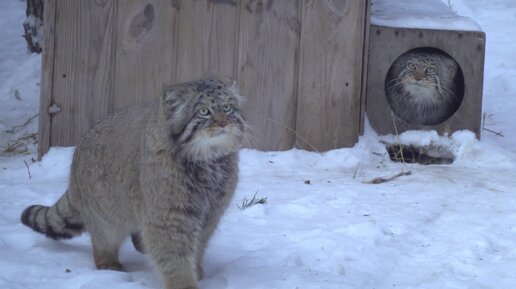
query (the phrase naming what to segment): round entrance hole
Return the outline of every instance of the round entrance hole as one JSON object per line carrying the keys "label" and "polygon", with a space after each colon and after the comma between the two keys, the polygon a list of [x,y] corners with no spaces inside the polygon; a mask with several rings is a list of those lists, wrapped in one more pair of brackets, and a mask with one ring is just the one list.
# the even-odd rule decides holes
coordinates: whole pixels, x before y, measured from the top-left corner
{"label": "round entrance hole", "polygon": [[441,50],[429,47],[423,47],[410,50],[398,57],[390,67],[385,80],[385,92],[389,105],[396,116],[408,124],[431,126],[437,125],[445,121],[453,115],[459,108],[464,96],[464,78],[462,70],[458,63],[449,55]]}

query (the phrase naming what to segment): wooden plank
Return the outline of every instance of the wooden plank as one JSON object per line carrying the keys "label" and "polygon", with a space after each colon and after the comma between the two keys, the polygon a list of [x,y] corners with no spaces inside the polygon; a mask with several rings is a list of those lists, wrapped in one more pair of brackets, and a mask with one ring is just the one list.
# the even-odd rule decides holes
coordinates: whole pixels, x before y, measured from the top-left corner
{"label": "wooden plank", "polygon": [[301,148],[323,151],[341,147],[348,147],[354,145],[358,139],[360,120],[360,100],[362,65],[363,36],[367,1],[339,0],[320,1],[310,0],[303,0],[299,86],[296,129],[299,135],[298,142]]}
{"label": "wooden plank", "polygon": [[176,52],[176,41],[177,1],[153,0],[126,0],[118,2],[118,10],[116,48],[116,68],[114,102],[114,110],[117,111],[141,103],[156,101],[161,94],[163,86],[173,83]]}
{"label": "wooden plank", "polygon": [[253,147],[263,150],[285,150],[293,147],[295,140],[295,136],[293,132],[295,128],[297,85],[299,50],[301,22],[301,1],[260,1],[246,0],[241,8],[239,45],[238,82],[241,94],[247,97],[245,115],[251,128],[251,143]]}
{"label": "wooden plank", "polygon": [[182,82],[204,77],[215,76],[234,78],[237,58],[237,45],[239,1],[233,0],[183,0],[178,1],[180,10],[178,26],[177,57],[176,75],[175,82]]}
{"label": "wooden plank", "polygon": [[45,8],[43,18],[44,23],[42,59],[41,79],[40,90],[40,105],[39,120],[38,143],[38,156],[39,160],[49,149],[50,145],[51,121],[51,117],[48,110],[52,102],[52,97],[54,61],[54,46],[55,24],[56,0],[45,0],[44,5]]}
{"label": "wooden plank", "polygon": [[116,1],[76,1],[58,0],[56,14],[54,54],[55,53],[53,77],[53,93],[52,104],[60,107],[60,111],[52,116],[50,146],[67,146],[76,145],[84,134],[88,132],[98,119],[109,113],[113,89],[113,71],[112,59],[114,59],[113,25],[116,14]]}

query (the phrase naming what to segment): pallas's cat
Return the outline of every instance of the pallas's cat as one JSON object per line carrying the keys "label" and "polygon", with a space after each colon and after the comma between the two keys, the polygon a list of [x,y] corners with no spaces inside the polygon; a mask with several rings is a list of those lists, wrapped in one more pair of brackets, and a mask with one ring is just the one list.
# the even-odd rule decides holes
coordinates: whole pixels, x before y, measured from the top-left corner
{"label": "pallas's cat", "polygon": [[98,123],[78,146],[74,154],[69,187],[65,194],[51,207],[36,205],[28,207],[22,214],[22,222],[33,229],[54,239],[70,238],[87,231],[91,236],[95,266],[100,269],[123,270],[118,255],[120,245],[130,234],[136,248],[140,251],[145,250],[154,262],[168,289],[187,288],[197,288],[197,280],[202,274],[201,263],[206,245],[235,190],[238,172],[238,150],[245,136],[246,126],[240,110],[242,100],[228,80],[199,80],[167,88],[158,105],[134,108],[115,115]]}
{"label": "pallas's cat", "polygon": [[455,113],[461,103],[463,95],[463,78],[461,70],[455,60],[443,52],[436,49],[416,49],[401,55],[394,63],[387,74],[385,87],[388,101],[395,115],[407,123],[415,125],[436,125],[443,122]]}

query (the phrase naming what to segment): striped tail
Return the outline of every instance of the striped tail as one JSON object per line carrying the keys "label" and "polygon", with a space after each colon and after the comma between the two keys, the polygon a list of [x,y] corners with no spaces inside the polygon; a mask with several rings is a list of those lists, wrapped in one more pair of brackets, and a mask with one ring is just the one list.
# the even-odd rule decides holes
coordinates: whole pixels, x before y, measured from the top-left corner
{"label": "striped tail", "polygon": [[81,234],[84,230],[83,222],[80,220],[78,211],[71,206],[68,197],[68,193],[65,193],[52,207],[37,205],[33,205],[26,208],[21,215],[21,222],[35,231],[43,234],[55,240],[64,239],[68,239]]}

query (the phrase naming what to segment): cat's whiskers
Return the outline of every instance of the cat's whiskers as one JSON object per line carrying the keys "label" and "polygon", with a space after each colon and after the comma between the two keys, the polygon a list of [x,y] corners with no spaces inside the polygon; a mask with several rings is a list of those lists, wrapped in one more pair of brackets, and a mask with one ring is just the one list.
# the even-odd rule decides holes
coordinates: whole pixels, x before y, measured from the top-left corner
{"label": "cat's whiskers", "polygon": [[390,89],[394,89],[398,88],[404,84],[404,79],[406,78],[401,77],[393,79],[387,83],[387,88]]}
{"label": "cat's whiskers", "polygon": [[442,94],[443,92],[442,85],[441,87],[441,82],[439,76],[435,75],[433,75],[433,77],[435,81],[435,86],[437,87],[438,91],[438,92]]}
{"label": "cat's whiskers", "polygon": [[406,80],[406,77],[397,77],[399,78],[395,78],[387,82],[387,84],[386,84],[388,88],[392,88],[393,89],[398,88],[398,87],[403,85]]}
{"label": "cat's whiskers", "polygon": [[256,128],[246,123],[244,133],[242,134],[244,145],[250,147],[257,147],[258,141],[258,132]]}
{"label": "cat's whiskers", "polygon": [[451,98],[456,99],[457,97],[456,95],[452,90],[445,86],[441,86],[441,88],[443,92],[444,95],[446,92],[447,96],[453,97]]}

